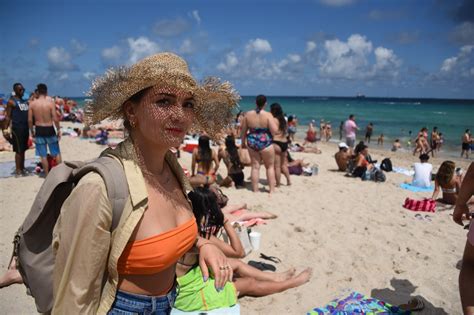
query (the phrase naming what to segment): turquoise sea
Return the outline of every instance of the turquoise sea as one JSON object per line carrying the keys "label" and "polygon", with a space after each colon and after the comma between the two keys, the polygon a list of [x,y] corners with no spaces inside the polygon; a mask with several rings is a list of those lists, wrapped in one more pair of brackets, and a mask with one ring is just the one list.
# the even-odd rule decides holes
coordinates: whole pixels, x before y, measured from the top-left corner
{"label": "turquoise sea", "polygon": [[[329,97],[299,97],[267,96],[268,108],[271,103],[279,102],[287,115],[296,115],[299,123],[298,134],[304,134],[310,121],[314,119],[319,124],[320,120],[330,121],[333,131],[333,140],[338,142],[340,121],[346,120],[350,113],[356,115],[356,122],[360,129],[357,136],[363,140],[365,133],[365,128],[370,121],[374,124],[374,133],[372,139],[376,146],[377,138],[382,132],[385,136],[385,146],[389,147],[395,138],[399,138],[404,146],[409,138],[409,131],[412,131],[412,139],[422,127],[426,127],[431,131],[435,125],[445,138],[443,151],[449,155],[460,155],[461,138],[466,128],[474,132],[474,100],[430,99],[383,98]],[[240,109],[245,111],[255,107],[255,96],[244,96],[240,103]],[[80,105],[84,104],[85,98],[74,98]]]}

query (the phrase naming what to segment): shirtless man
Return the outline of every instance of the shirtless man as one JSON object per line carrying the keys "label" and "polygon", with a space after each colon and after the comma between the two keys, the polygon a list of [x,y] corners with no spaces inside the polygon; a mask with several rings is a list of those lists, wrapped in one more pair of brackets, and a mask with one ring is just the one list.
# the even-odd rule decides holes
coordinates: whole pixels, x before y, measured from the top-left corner
{"label": "shirtless man", "polygon": [[462,147],[461,158],[462,158],[464,154],[466,159],[468,159],[469,158],[470,146],[472,142],[471,134],[469,129],[466,129],[466,130],[462,138]]}
{"label": "shirtless man", "polygon": [[[61,161],[59,146],[58,142],[61,136],[59,118],[57,115],[55,104],[52,98],[47,95],[47,86],[44,84],[38,84],[37,88],[38,92],[38,98],[31,102],[28,113],[28,123],[33,140],[36,146],[36,155],[40,156],[45,175],[47,175],[49,171],[47,156],[47,149],[49,146],[50,155],[57,160],[55,161],[58,165]],[[57,134],[54,128],[53,124],[56,126]]]}
{"label": "shirtless man", "polygon": [[349,148],[347,144],[343,142],[342,142],[337,146],[339,146],[339,150],[335,155],[335,159],[337,164],[340,171],[346,171],[347,169],[348,162],[351,156],[351,154]]}

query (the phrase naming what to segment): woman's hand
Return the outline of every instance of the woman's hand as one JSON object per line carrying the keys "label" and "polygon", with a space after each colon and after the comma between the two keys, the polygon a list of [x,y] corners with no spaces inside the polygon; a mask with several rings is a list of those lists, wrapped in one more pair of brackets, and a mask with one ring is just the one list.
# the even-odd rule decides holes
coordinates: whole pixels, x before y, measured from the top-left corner
{"label": "woman's hand", "polygon": [[233,278],[233,271],[226,257],[219,248],[209,242],[203,242],[203,245],[197,245],[199,250],[199,263],[205,282],[209,277],[209,269],[213,272],[214,276],[215,283],[215,287],[217,291],[221,291],[224,287],[227,282],[231,282]]}
{"label": "woman's hand", "polygon": [[467,204],[461,204],[457,203],[453,213],[453,221],[462,226],[463,226],[463,221],[462,223],[463,217],[464,214],[466,219],[470,219],[469,210],[469,206],[468,208]]}

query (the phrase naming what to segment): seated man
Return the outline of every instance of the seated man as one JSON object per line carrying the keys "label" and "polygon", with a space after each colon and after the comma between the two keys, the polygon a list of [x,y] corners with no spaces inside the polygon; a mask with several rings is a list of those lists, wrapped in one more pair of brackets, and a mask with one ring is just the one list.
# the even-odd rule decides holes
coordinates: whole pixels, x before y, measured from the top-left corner
{"label": "seated man", "polygon": [[420,162],[415,163],[413,167],[415,172],[414,175],[412,185],[414,186],[426,188],[431,186],[431,182],[432,164],[428,162],[429,158],[429,154],[421,154],[419,158]]}
{"label": "seated man", "polygon": [[347,144],[343,142],[342,142],[338,144],[339,150],[335,155],[335,159],[337,164],[340,171],[345,171],[347,170],[348,162],[351,157],[351,153]]}

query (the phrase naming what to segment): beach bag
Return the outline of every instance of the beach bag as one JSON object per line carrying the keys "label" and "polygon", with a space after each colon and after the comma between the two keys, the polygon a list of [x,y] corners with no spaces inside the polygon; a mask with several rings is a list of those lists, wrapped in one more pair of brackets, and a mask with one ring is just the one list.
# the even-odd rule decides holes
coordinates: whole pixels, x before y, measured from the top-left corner
{"label": "beach bag", "polygon": [[49,312],[53,305],[53,272],[55,260],[52,249],[52,236],[54,227],[59,216],[62,205],[82,177],[90,172],[97,172],[103,179],[107,189],[107,193],[113,209],[111,231],[117,227],[124,207],[129,194],[127,182],[123,168],[120,162],[109,156],[102,156],[91,162],[64,162],[53,168],[46,178],[37,194],[30,211],[14,237],[14,246],[12,258],[17,257],[17,267],[29,294],[34,298],[38,312],[43,313]]}
{"label": "beach bag", "polygon": [[393,169],[392,164],[390,158],[386,158],[384,159],[383,159],[380,166],[381,170],[386,171],[384,172],[389,172],[393,171]]}
{"label": "beach bag", "polygon": [[409,198],[407,197],[403,206],[405,208],[409,210],[415,211],[430,212],[435,212],[436,205],[436,201],[432,199],[426,198],[422,200],[418,200]]}
{"label": "beach bag", "polygon": [[372,174],[373,174],[373,180],[376,182],[384,182],[386,181],[386,177],[382,170],[376,169],[375,170]]}

